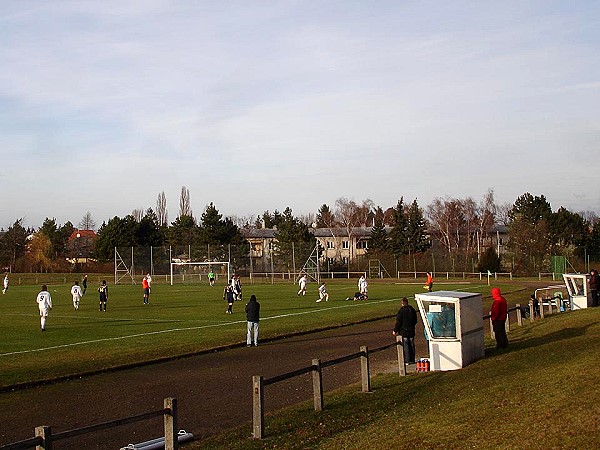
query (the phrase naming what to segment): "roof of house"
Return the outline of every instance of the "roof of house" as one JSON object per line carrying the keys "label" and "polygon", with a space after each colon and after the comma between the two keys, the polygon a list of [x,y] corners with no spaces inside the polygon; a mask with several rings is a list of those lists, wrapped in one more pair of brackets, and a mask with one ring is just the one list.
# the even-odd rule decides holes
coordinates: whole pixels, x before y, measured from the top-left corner
{"label": "roof of house", "polygon": [[82,238],[80,237],[89,238],[95,238],[97,237],[95,232],[93,231],[95,230],[81,230],[75,229],[71,234],[68,239],[69,242],[77,238]]}

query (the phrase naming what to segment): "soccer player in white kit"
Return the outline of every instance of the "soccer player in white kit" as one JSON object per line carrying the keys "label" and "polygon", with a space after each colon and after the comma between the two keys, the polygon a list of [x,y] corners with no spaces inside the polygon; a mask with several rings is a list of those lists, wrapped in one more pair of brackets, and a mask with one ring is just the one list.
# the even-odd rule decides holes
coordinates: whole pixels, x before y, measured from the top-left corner
{"label": "soccer player in white kit", "polygon": [[364,275],[361,275],[361,276],[358,281],[358,289],[361,294],[366,298],[364,299],[368,298],[368,283]]}
{"label": "soccer player in white kit", "polygon": [[317,302],[321,302],[323,300],[328,301],[329,295],[326,290],[325,282],[324,284],[323,282],[319,288],[318,287],[319,295],[319,299],[315,301]]}
{"label": "soccer player in white kit", "polygon": [[45,332],[45,326],[49,311],[52,307],[52,301],[51,296],[47,289],[47,285],[43,285],[41,290],[38,294],[36,300],[38,304],[40,315],[41,330]]}
{"label": "soccer player in white kit", "polygon": [[79,309],[79,303],[81,299],[83,294],[80,286],[79,285],[78,281],[75,281],[73,287],[72,285],[71,291],[74,309],[77,310]]}
{"label": "soccer player in white kit", "polygon": [[7,275],[6,273],[3,282],[3,289],[2,293],[5,294],[8,289],[9,283],[8,273]]}
{"label": "soccer player in white kit", "polygon": [[306,293],[307,277],[308,276],[304,275],[299,279],[298,283],[300,288],[297,294],[298,296],[301,295],[305,295]]}

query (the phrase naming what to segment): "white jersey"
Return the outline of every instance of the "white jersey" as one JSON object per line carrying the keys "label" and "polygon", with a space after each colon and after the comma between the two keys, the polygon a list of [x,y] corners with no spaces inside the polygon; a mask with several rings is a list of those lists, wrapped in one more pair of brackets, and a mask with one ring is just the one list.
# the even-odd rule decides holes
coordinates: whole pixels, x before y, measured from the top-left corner
{"label": "white jersey", "polygon": [[4,289],[7,289],[8,288],[9,280],[8,276],[5,276],[3,281],[3,285]]}
{"label": "white jersey", "polygon": [[300,278],[298,283],[299,283],[300,288],[303,289],[306,287],[307,282],[307,278],[305,276]]}
{"label": "white jersey", "polygon": [[47,291],[42,291],[38,293],[36,301],[37,301],[40,311],[41,312],[47,312],[49,308],[50,310],[52,307],[52,301],[50,293]]}
{"label": "white jersey", "polygon": [[360,292],[364,294],[367,293],[368,289],[368,283],[365,277],[363,276],[361,276],[358,282],[358,288]]}
{"label": "white jersey", "polygon": [[319,288],[318,290],[320,295],[322,296],[326,293],[326,289],[325,284],[322,284]]}
{"label": "white jersey", "polygon": [[80,286],[76,285],[73,285],[71,289],[71,293],[73,297],[73,300],[77,300],[81,299],[82,295],[83,295]]}

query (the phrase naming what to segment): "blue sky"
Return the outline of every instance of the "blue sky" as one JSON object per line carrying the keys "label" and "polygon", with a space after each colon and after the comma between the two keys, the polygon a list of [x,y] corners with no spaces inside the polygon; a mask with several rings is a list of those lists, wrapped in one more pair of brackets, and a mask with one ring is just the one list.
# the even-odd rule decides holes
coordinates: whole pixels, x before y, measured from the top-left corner
{"label": "blue sky", "polygon": [[273,1],[168,1],[164,0],[48,1],[3,1],[0,5],[0,176],[1,199],[0,228],[23,216],[27,226],[39,227],[46,216],[77,224],[88,210],[98,225],[116,215],[122,217],[137,209],[155,208],[158,194],[165,191],[170,222],[177,216],[181,186],[189,188],[192,208],[198,218],[210,201],[225,215],[248,216],[291,207],[295,215],[315,213],[324,202],[332,207],[340,196],[360,203],[367,198],[386,209],[403,196],[407,203],[417,198],[423,208],[436,197],[481,198],[491,187],[498,203],[511,203],[524,192],[546,196],[552,207],[600,213],[600,3],[596,1]]}

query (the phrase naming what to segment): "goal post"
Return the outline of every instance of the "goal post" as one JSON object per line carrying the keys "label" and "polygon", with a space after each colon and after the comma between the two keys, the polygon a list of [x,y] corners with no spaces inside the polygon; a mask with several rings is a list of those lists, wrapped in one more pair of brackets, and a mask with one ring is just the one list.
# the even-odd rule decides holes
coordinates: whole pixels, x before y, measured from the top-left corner
{"label": "goal post", "polygon": [[[214,271],[217,278],[221,277],[226,274],[228,282],[231,277],[230,274],[230,263],[227,261],[212,261],[198,262],[176,261],[171,261],[170,266],[170,284],[173,285],[176,280],[180,277],[182,282],[193,282],[194,279],[200,281],[202,275],[208,275],[209,271]],[[213,269],[221,267],[221,270],[215,270]]]}

